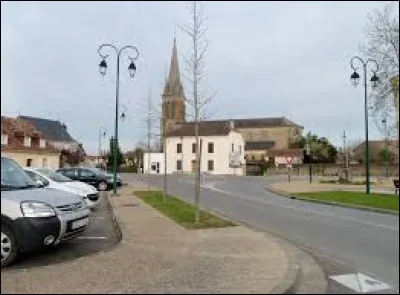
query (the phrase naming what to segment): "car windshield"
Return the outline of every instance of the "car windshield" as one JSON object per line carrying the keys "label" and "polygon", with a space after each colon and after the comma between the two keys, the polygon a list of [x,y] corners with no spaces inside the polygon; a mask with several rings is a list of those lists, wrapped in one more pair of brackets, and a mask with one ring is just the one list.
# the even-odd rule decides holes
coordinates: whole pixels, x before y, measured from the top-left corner
{"label": "car windshield", "polygon": [[33,188],[37,188],[38,186],[23,170],[14,160],[9,159],[5,158],[1,158],[1,191],[13,190]]}
{"label": "car windshield", "polygon": [[88,169],[95,173],[98,174],[102,175],[103,176],[107,176],[111,175],[106,171],[98,168],[92,168]]}
{"label": "car windshield", "polygon": [[37,173],[38,172],[46,176],[52,180],[56,182],[69,182],[73,181],[73,180],[59,173],[53,171],[49,169],[37,169]]}

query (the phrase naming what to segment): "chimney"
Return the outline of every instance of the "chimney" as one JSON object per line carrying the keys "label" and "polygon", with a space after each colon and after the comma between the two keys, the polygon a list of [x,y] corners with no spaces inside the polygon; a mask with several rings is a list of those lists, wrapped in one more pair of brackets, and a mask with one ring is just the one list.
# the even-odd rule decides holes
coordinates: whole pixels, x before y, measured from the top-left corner
{"label": "chimney", "polygon": [[229,129],[232,130],[235,128],[234,125],[234,121],[232,120],[230,121],[229,122]]}

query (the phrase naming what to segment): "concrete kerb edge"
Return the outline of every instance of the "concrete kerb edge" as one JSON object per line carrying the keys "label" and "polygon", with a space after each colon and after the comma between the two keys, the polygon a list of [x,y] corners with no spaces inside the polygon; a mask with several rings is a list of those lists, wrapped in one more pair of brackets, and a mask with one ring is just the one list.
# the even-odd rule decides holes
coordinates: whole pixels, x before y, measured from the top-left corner
{"label": "concrete kerb edge", "polygon": [[113,225],[117,237],[117,241],[116,245],[120,243],[122,239],[122,231],[121,226],[122,228],[122,223],[118,216],[115,212],[115,210],[112,204],[112,200],[109,193],[108,192],[106,196],[107,200],[107,206],[110,212]]}
{"label": "concrete kerb edge", "polygon": [[285,192],[266,186],[265,189],[270,192],[275,194],[278,195],[292,199],[296,199],[298,200],[316,203],[341,207],[360,210],[374,212],[399,216],[399,212],[395,211],[369,207],[365,206],[353,205],[335,202],[326,201],[322,200],[318,200],[305,197],[300,197],[295,195],[295,193],[291,193]]}

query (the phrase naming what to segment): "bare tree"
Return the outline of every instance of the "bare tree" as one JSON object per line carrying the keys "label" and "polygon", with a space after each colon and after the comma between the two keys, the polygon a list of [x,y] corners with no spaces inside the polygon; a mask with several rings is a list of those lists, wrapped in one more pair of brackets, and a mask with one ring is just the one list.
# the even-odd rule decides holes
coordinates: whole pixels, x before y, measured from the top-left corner
{"label": "bare tree", "polygon": [[386,120],[389,124],[389,130],[397,130],[391,126],[396,124],[394,116],[395,112],[392,86],[390,80],[399,73],[399,10],[397,1],[391,1],[385,5],[382,10],[376,10],[369,14],[367,24],[365,29],[367,38],[367,42],[360,46],[361,51],[368,57],[376,60],[380,66],[380,70],[378,74],[380,81],[376,90],[371,93],[369,100],[371,114],[379,130],[383,133],[381,121]]}
{"label": "bare tree", "polygon": [[189,36],[191,43],[190,58],[184,58],[186,65],[186,71],[189,75],[184,77],[189,81],[192,87],[192,99],[187,99],[188,104],[192,109],[194,113],[196,152],[196,162],[195,185],[195,206],[196,208],[195,219],[196,224],[200,219],[200,210],[199,206],[200,200],[200,182],[201,160],[201,142],[199,139],[199,127],[206,105],[210,102],[214,95],[207,97],[204,92],[204,87],[201,87],[204,82],[205,62],[205,56],[208,46],[207,42],[204,37],[206,32],[205,23],[206,20],[204,16],[202,4],[196,1],[193,1],[191,7],[191,21],[189,25],[182,26],[181,29]]}

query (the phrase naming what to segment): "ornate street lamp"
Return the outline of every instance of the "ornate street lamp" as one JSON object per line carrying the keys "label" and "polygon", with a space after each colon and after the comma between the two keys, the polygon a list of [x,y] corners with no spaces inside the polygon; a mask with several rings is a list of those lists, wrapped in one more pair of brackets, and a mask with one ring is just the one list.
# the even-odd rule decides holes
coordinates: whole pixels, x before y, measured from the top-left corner
{"label": "ornate street lamp", "polygon": [[[127,56],[130,61],[128,68],[129,75],[133,78],[136,72],[136,66],[134,62],[139,56],[139,52],[137,48],[133,46],[125,46],[119,49],[115,46],[111,44],[104,44],[99,47],[98,52],[99,55],[102,59],[99,65],[99,69],[102,76],[106,75],[107,67],[106,59],[110,55],[103,53],[104,49],[109,48],[114,49],[117,57],[117,61],[116,66],[117,67],[116,74],[116,98],[115,121],[115,130],[114,139],[116,144],[118,145],[118,132],[119,110],[119,85],[120,65],[120,61],[121,53],[127,50],[130,50],[134,52],[134,56]],[[113,182],[113,192],[116,196],[116,191],[117,157],[117,148],[115,148],[113,158],[114,158],[113,169],[113,175],[114,173]],[[127,116],[123,113],[124,115],[120,118]]]}
{"label": "ornate street lamp", "polygon": [[369,157],[369,152],[368,129],[368,118],[367,95],[367,65],[371,63],[376,67],[372,71],[373,75],[370,80],[372,84],[372,87],[376,88],[379,81],[379,79],[376,74],[379,69],[378,63],[372,59],[367,59],[365,62],[361,57],[355,56],[351,59],[350,64],[354,71],[350,78],[351,78],[351,83],[355,86],[359,85],[360,76],[357,72],[357,68],[353,65],[355,61],[359,61],[362,65],[364,81],[364,88],[365,120],[365,156],[366,178],[366,193],[370,195],[370,178]]}

